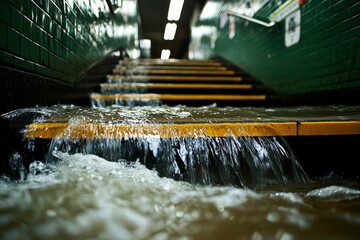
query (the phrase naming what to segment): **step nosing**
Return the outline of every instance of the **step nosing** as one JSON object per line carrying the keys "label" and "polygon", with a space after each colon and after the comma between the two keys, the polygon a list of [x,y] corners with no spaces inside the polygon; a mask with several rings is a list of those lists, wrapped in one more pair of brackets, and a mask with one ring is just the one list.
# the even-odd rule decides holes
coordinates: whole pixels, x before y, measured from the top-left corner
{"label": "step nosing", "polygon": [[117,69],[113,69],[113,73],[134,74],[138,73],[145,74],[169,74],[188,75],[235,75],[236,73],[235,71],[229,70],[202,70],[204,71],[196,70],[127,70]]}
{"label": "step nosing", "polygon": [[[137,124],[121,123],[86,123],[72,127],[68,122],[51,122],[33,123],[28,126],[25,133],[25,138],[40,138],[44,139],[59,138],[91,139],[112,138],[120,139],[127,138],[147,138],[151,137],[160,138],[177,138],[212,137],[257,137],[280,136],[310,136],[333,135],[360,135],[360,121],[322,121],[318,122],[310,121],[301,122],[295,121],[287,121],[281,122],[263,121],[261,122],[238,122],[184,123],[151,123],[145,124],[141,123]],[[66,131],[70,126],[73,131]]]}
{"label": "step nosing", "polygon": [[242,81],[242,77],[240,76],[184,76],[168,75],[164,76],[158,75],[150,75],[152,76],[146,75],[129,76],[115,75],[107,75],[108,79],[114,81],[130,81],[143,80],[164,81],[239,81],[237,82]]}
{"label": "step nosing", "polygon": [[133,93],[131,94],[91,94],[91,99],[96,100],[110,101],[111,100],[151,100],[178,101],[182,100],[187,101],[193,100],[214,101],[241,101],[239,100],[248,101],[257,101],[262,100],[260,101],[266,100],[266,95],[236,95],[212,94],[159,94],[151,93],[143,94]]}
{"label": "step nosing", "polygon": [[115,89],[144,88],[155,89],[153,88],[170,89],[174,89],[178,88],[185,89],[252,89],[254,85],[248,84],[209,84],[189,83],[185,84],[181,83],[102,83],[99,87],[106,89]]}

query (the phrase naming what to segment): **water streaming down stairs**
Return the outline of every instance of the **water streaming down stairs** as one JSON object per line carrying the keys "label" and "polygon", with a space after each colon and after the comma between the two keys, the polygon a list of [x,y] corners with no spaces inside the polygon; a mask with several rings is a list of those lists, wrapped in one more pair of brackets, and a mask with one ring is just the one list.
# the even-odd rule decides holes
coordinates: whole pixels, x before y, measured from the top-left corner
{"label": "water streaming down stairs", "polygon": [[[214,108],[213,103],[217,104],[221,103],[250,106],[266,101],[267,97],[256,81],[231,65],[225,65],[217,61],[161,60],[141,59],[139,60],[123,60],[113,69],[113,73],[107,76],[107,82],[100,84],[99,92],[91,94],[93,111],[90,115],[81,110],[66,109],[72,117],[66,120],[68,124],[60,133],[62,137],[52,139],[47,157],[47,162],[56,162],[58,152],[95,154],[111,161],[141,162],[151,169],[155,169],[161,177],[168,177],[193,183],[208,185],[230,185],[244,187],[257,187],[272,183],[304,182],[309,180],[286,143],[281,137],[263,137],[261,132],[258,137],[249,137],[246,130],[236,127],[231,127],[229,123],[220,123],[218,118],[214,123],[209,114],[200,115]],[[204,104],[211,104],[207,107],[193,108]],[[30,129],[27,134],[29,139],[33,137]],[[45,125],[46,132],[51,128]]]}
{"label": "water streaming down stairs", "polygon": [[[131,141],[116,140],[120,149],[127,149],[120,154],[121,158],[134,160],[139,157],[139,149],[142,154],[141,158],[148,168],[156,168],[160,175],[194,183],[235,185],[245,187],[252,187],[275,182],[302,181],[306,179],[304,172],[297,173],[298,166],[291,160],[295,157],[287,153],[269,156],[267,150],[263,153],[264,145],[273,147],[274,152],[280,153],[284,147],[276,141],[264,138],[260,139],[229,136],[225,138],[219,137],[211,138],[200,133],[195,137],[179,138],[178,133],[169,131],[170,135],[168,139],[161,138],[130,136]],[[266,100],[266,95],[261,93],[255,86],[256,82],[250,83],[243,72],[242,76],[239,70],[216,61],[163,60],[144,59],[140,60],[122,60],[113,70],[113,74],[108,76],[108,82],[100,85],[100,94],[92,94],[92,107],[102,107],[114,104],[126,106],[174,104],[196,105],[217,102],[235,102],[250,105]],[[114,160],[112,151],[105,158]],[[287,167],[287,172],[283,170]],[[292,176],[294,172],[296,176]]]}
{"label": "water streaming down stairs", "polygon": [[[99,92],[91,94],[92,108],[62,105],[29,110],[37,116],[24,132],[27,144],[24,152],[28,152],[29,159],[13,154],[13,161],[21,160],[25,168],[31,168],[33,162],[39,159],[39,155],[33,152],[46,152],[45,161],[49,164],[57,164],[61,159],[62,154],[95,154],[110,161],[127,163],[140,162],[150,169],[155,169],[160,176],[202,185],[228,185],[254,188],[270,184],[282,184],[290,182],[307,182],[308,177],[296,160],[291,148],[281,136],[282,129],[288,129],[287,123],[279,124],[280,128],[274,129],[263,124],[255,126],[241,123],[238,113],[234,114],[231,109],[219,108],[213,105],[194,107],[205,103],[210,104],[224,102],[231,104],[251,106],[266,101],[267,97],[248,76],[239,74],[240,70],[224,65],[217,61],[159,60],[122,60],[113,70],[113,74],[107,75],[107,83],[101,83]],[[14,116],[23,117],[27,115],[26,111],[14,113]]]}
{"label": "water streaming down stairs", "polygon": [[260,84],[252,78],[233,66],[224,64],[217,61],[163,60],[144,59],[140,60],[122,60],[113,70],[113,74],[107,76],[107,82],[100,85],[100,93],[95,93],[91,95],[92,105],[96,107],[105,106],[115,104],[135,106],[138,105],[156,105],[165,104],[170,105],[183,104],[191,106],[201,106],[215,102],[219,104],[224,103],[227,105],[232,104],[238,106],[252,106],[264,103],[268,96],[260,88]]}

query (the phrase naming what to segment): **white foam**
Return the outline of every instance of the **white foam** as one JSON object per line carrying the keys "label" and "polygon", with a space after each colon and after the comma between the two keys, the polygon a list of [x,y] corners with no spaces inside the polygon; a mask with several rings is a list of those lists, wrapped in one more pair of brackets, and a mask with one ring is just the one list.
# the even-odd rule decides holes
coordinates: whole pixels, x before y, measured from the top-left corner
{"label": "white foam", "polygon": [[351,197],[360,197],[360,190],[350,188],[342,186],[338,186],[334,185],[332,186],[330,186],[314,190],[306,194],[307,197],[317,197],[324,198],[331,197],[335,197],[335,196],[348,198]]}

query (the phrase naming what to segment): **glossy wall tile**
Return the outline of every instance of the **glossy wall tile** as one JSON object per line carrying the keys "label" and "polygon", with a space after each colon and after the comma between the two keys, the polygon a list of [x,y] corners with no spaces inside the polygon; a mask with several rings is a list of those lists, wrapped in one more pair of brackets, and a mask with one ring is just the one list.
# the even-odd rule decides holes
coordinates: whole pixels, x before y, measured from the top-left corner
{"label": "glossy wall tile", "polygon": [[[308,0],[304,1],[294,0],[209,0],[203,9],[198,21],[191,31],[190,57],[196,59],[209,58],[215,55],[219,55],[234,63],[248,72],[268,86],[280,93],[285,94],[310,93],[321,91],[360,88],[360,2],[356,0]],[[248,16],[267,23],[274,21],[274,26],[266,27],[239,17],[228,15],[229,11]]]}
{"label": "glossy wall tile", "polygon": [[115,14],[110,13],[107,3],[103,0],[1,0],[0,5],[0,59],[4,64],[13,66],[19,69],[34,72],[51,78],[55,78],[70,83],[76,82],[91,66],[102,59],[108,54],[120,47],[130,50],[138,49],[138,41],[137,4],[136,0],[123,0],[121,10]]}

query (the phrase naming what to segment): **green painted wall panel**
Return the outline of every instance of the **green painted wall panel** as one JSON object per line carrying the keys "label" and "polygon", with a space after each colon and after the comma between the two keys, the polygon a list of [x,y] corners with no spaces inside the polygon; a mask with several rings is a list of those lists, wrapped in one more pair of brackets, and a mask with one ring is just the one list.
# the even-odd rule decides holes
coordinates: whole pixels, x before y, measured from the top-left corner
{"label": "green painted wall panel", "polygon": [[[261,8],[256,10],[253,16],[258,19],[268,21],[271,14],[277,10],[281,4],[291,2],[286,0],[208,0],[205,6],[199,20],[192,28],[192,36],[189,56],[196,59],[209,58],[215,55],[219,55],[234,63],[260,80],[266,85],[283,94],[289,94],[343,89],[360,87],[359,65],[360,53],[360,2],[356,0],[309,0],[303,5],[299,7],[301,13],[300,34],[300,41],[289,47],[285,47],[285,18],[278,22],[274,27],[266,28],[239,18],[235,18],[235,38],[229,38],[230,20],[223,14],[228,10],[236,11],[246,15],[253,15],[249,11],[255,9],[257,3],[265,2]],[[246,9],[247,3],[254,4]],[[220,26],[221,21],[225,22],[224,26]]]}
{"label": "green painted wall panel", "polygon": [[105,0],[1,0],[0,5],[0,51],[1,61],[7,65],[11,65],[19,69],[35,72],[53,78],[57,78],[65,82],[74,83],[94,64],[119,47],[123,47],[129,51],[138,48],[137,0],[123,0],[123,9],[115,15],[111,14]]}

